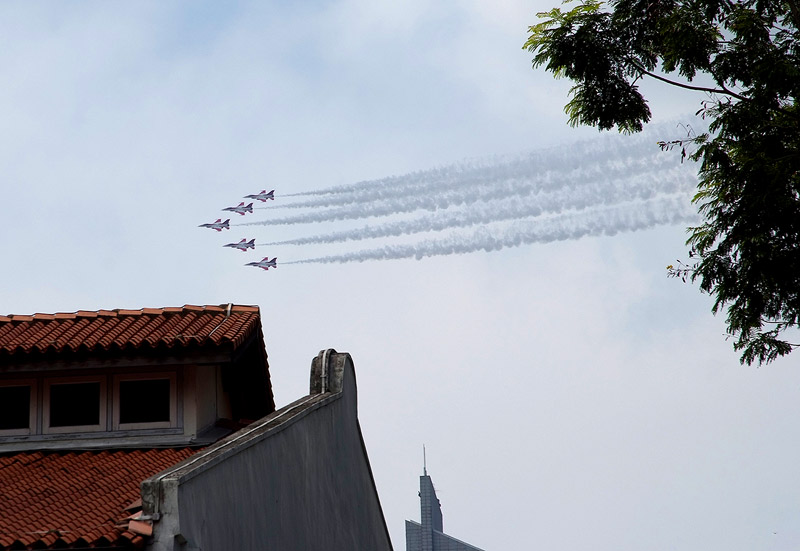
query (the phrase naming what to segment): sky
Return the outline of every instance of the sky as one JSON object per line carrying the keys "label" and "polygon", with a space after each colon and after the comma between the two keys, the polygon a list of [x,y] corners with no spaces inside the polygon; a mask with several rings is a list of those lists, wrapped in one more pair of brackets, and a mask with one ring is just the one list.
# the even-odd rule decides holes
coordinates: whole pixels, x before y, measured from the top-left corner
{"label": "sky", "polygon": [[[346,0],[323,2],[5,2],[0,5],[0,165],[2,169],[0,314],[235,303],[260,305],[276,403],[280,407],[308,393],[309,362],[323,348],[350,352],[357,370],[360,422],[394,549],[405,549],[403,520],[419,520],[418,483],[424,454],[442,506],[446,533],[489,551],[514,548],[608,551],[790,550],[800,546],[797,407],[800,387],[797,359],[790,356],[765,367],[742,366],[725,335],[724,317],[711,315],[712,300],[690,284],[667,278],[666,266],[684,258],[694,168],[657,149],[656,139],[680,137],[704,97],[644,82],[655,122],[649,134],[628,137],[568,126],[563,110],[571,83],[531,68],[531,54],[521,49],[537,13],[557,5],[549,0],[483,2]],[[263,189],[275,189],[275,199],[243,217],[220,211]],[[259,247],[244,254],[221,245],[254,237]],[[197,225],[230,217],[232,229],[218,233]],[[266,272],[244,264],[277,256],[278,268]]]}

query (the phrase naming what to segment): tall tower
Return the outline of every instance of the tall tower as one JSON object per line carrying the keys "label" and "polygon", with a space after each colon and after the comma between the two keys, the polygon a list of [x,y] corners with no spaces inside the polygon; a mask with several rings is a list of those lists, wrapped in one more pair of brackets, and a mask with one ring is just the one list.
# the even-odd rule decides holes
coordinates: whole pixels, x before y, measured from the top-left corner
{"label": "tall tower", "polygon": [[443,525],[441,505],[438,499],[431,479],[425,466],[424,473],[420,478],[421,523],[406,520],[406,551],[482,551],[482,550],[443,533]]}

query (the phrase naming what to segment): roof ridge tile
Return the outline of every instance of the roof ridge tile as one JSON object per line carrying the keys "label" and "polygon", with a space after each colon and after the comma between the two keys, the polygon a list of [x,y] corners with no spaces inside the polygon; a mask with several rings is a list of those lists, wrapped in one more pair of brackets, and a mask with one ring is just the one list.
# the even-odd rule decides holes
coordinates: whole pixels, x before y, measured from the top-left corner
{"label": "roof ridge tile", "polygon": [[40,313],[36,313],[32,315],[36,321],[43,320],[50,320],[55,319],[55,314]]}
{"label": "roof ridge tile", "polygon": [[234,305],[231,311],[238,312],[253,312],[257,313],[260,311],[260,307],[253,305]]}
{"label": "roof ridge tile", "polygon": [[211,343],[217,346],[239,346],[258,328],[260,321],[260,308],[252,305],[186,305],[179,307],[82,311],[64,313],[0,316],[0,355],[52,354],[97,351],[117,354],[142,349],[199,346]]}
{"label": "roof ridge tile", "polygon": [[93,318],[97,317],[98,315],[97,311],[80,310],[76,312],[76,316],[80,317],[84,317]]}

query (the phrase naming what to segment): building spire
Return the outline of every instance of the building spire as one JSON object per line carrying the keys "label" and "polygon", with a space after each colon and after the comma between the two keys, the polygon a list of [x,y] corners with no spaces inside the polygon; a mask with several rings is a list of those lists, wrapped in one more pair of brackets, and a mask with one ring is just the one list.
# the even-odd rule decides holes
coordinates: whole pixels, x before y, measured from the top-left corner
{"label": "building spire", "polygon": [[437,497],[433,482],[427,473],[426,447],[423,443],[423,469],[424,475],[419,477],[420,490],[418,495],[420,499],[420,523],[406,520],[406,551],[441,551],[445,550],[452,551],[482,551],[482,550],[450,536],[444,533],[441,503]]}

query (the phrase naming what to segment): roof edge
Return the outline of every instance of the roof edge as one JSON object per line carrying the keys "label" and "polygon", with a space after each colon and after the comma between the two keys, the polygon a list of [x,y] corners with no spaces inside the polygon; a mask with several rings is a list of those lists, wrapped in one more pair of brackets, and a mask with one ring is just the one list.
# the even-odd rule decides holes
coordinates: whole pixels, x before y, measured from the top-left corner
{"label": "roof edge", "polygon": [[230,306],[232,312],[251,312],[260,313],[260,307],[256,305],[238,305],[231,302],[219,305],[198,305],[186,304],[181,307],[167,307],[131,309],[120,308],[114,309],[80,310],[73,312],[39,313],[29,314],[14,314],[0,315],[0,322],[19,321],[48,321],[58,319],[69,319],[147,315],[159,315],[179,313],[184,311],[225,313]]}

